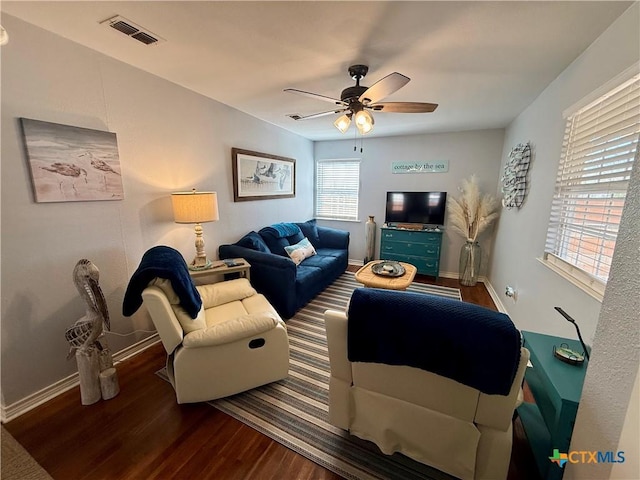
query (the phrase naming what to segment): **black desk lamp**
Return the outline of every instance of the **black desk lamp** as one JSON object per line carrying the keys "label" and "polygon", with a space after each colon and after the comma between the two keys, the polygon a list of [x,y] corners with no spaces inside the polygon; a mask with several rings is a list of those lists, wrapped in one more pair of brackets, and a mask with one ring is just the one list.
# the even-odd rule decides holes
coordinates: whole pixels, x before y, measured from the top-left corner
{"label": "black desk lamp", "polygon": [[562,308],[558,307],[554,307],[565,319],[574,325],[576,329],[579,340],[582,346],[584,351],[584,355],[586,356],[587,360],[590,360],[589,353],[585,344],[583,340],[578,326],[575,320],[565,312]]}

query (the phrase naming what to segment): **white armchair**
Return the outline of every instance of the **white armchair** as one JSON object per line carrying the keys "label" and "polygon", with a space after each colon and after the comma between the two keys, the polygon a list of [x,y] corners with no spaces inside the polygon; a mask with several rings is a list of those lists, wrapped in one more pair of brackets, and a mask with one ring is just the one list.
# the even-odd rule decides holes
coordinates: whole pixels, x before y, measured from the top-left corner
{"label": "white armchair", "polygon": [[288,374],[289,362],[289,346],[285,323],[263,295],[257,293],[245,278],[196,287],[202,300],[202,306],[195,320],[185,311],[169,280],[155,278],[142,292],[143,303],[149,312],[167,353],[167,374],[175,390],[178,403],[200,402],[228,396],[285,378]]}
{"label": "white armchair", "polygon": [[[478,479],[503,480],[507,478],[512,442],[512,418],[520,397],[521,386],[529,355],[525,348],[520,348],[519,359],[514,366],[515,375],[506,395],[486,394],[477,389],[423,369],[402,365],[349,360],[351,343],[356,341],[354,328],[350,327],[347,313],[328,309],[324,314],[330,362],[329,422],[363,439],[374,442],[384,454],[399,452],[418,461],[465,480]],[[355,291],[351,303],[353,309],[354,298],[367,292],[366,303],[373,312],[368,320],[373,324],[377,315],[393,329],[401,319],[394,316],[395,304],[390,296],[415,295],[405,292],[377,293],[375,289],[360,289]],[[393,342],[398,339],[390,334],[388,341]],[[376,296],[384,297],[375,305]]]}

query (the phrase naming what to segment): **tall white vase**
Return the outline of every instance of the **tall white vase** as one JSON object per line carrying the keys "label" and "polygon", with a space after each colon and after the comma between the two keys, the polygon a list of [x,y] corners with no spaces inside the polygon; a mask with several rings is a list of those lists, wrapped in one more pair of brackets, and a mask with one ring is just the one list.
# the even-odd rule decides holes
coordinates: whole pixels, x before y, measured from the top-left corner
{"label": "tall white vase", "polygon": [[365,264],[370,261],[374,260],[375,250],[376,224],[374,220],[374,216],[369,215],[365,227],[365,255],[364,262]]}

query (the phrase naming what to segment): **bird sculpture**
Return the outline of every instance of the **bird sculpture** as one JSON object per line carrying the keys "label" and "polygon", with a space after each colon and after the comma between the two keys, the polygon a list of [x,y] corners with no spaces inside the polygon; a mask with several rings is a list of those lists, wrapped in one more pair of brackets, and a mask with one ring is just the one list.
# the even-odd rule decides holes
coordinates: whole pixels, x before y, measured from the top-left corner
{"label": "bird sculpture", "polygon": [[[84,169],[74,164],[62,162],[56,162],[46,167],[40,167],[41,169],[60,175],[68,177],[77,178],[81,176],[79,175],[84,175],[85,184],[87,181],[87,171]],[[59,184],[59,187],[62,193],[63,188],[63,184],[62,180]],[[72,179],[72,187],[74,191],[77,191],[74,183]]]}
{"label": "bird sculpture", "polygon": [[71,346],[67,359],[71,358],[77,350],[86,351],[95,348],[102,351],[102,346],[98,340],[104,329],[109,330],[110,326],[109,315],[105,299],[99,284],[99,270],[92,262],[86,259],[82,259],[77,262],[73,272],[73,280],[80,295],[86,303],[86,314],[65,331],[65,337]]}

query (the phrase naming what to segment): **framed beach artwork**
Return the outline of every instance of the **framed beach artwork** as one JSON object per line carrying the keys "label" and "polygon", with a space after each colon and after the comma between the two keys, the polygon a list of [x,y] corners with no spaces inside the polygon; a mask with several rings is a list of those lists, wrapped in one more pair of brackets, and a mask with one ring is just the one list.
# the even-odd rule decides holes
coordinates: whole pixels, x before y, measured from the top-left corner
{"label": "framed beach artwork", "polygon": [[115,133],[59,124],[36,120],[21,118],[21,122],[33,187],[35,202],[59,202],[82,201],[121,200],[124,196],[117,142]]}
{"label": "framed beach artwork", "polygon": [[280,198],[290,198],[295,197],[295,159],[234,148],[232,148],[232,162],[234,193],[234,201],[262,200]]}

